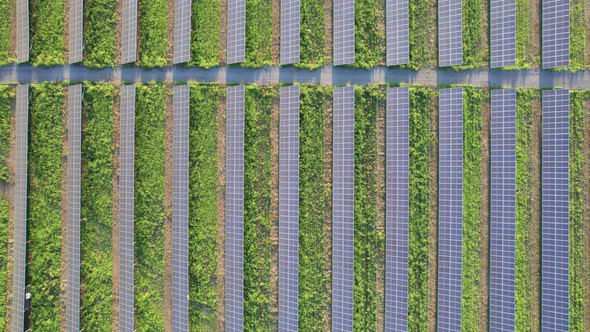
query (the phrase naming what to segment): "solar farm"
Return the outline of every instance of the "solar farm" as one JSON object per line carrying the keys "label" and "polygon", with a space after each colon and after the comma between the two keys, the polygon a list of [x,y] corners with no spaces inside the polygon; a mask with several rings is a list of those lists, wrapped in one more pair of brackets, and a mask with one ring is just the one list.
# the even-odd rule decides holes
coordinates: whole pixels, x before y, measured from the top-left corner
{"label": "solar farm", "polygon": [[470,331],[590,331],[590,9],[590,0],[69,0],[0,0],[0,331]]}

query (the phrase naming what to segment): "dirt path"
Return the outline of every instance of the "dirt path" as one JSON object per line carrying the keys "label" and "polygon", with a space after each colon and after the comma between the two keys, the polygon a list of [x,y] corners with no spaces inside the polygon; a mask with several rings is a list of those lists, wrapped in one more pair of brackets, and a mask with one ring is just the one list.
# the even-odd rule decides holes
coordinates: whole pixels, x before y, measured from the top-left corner
{"label": "dirt path", "polygon": [[227,44],[227,0],[220,0],[220,20],[219,49],[219,53],[220,65],[227,65],[227,56],[226,52]]}
{"label": "dirt path", "polygon": [[[384,325],[383,317],[384,313],[384,284],[385,262],[385,208],[385,132],[386,116],[385,103],[380,103],[376,115],[376,154],[377,152],[376,164],[376,230],[379,239],[381,239],[377,247],[376,260],[377,269],[376,270],[376,284],[377,312],[376,316],[377,326],[377,331],[383,331]],[[385,85],[381,87],[385,91]]]}
{"label": "dirt path", "polygon": [[483,54],[481,66],[484,67],[489,67],[489,62],[490,58],[489,51],[489,23],[490,25],[489,18],[489,1],[481,1],[481,32],[479,46],[482,53]]}
{"label": "dirt path", "polygon": [[175,0],[168,0],[167,27],[167,53],[166,51],[167,57],[167,61],[168,65],[172,65],[174,58],[174,41],[175,9]]}
{"label": "dirt path", "polygon": [[531,12],[531,33],[532,33],[530,41],[531,41],[531,49],[527,50],[527,53],[529,53],[529,61],[533,67],[541,67],[541,26],[540,22],[541,18],[541,5],[540,0],[530,0]]}
{"label": "dirt path", "polygon": [[173,198],[172,189],[173,171],[172,167],[173,139],[173,112],[172,85],[168,84],[166,90],[165,131],[165,181],[164,204],[165,217],[164,222],[164,275],[165,279],[164,286],[164,304],[165,330],[171,332],[172,330],[172,196]]}
{"label": "dirt path", "polygon": [[332,62],[333,33],[332,16],[332,0],[324,0],[325,30],[324,28],[325,48],[325,59],[326,59],[325,63],[328,64]]}
{"label": "dirt path", "polygon": [[[489,249],[489,194],[490,172],[490,132],[491,112],[489,99],[485,99],[482,108],[482,126],[481,133],[482,137],[481,154],[481,192],[480,231],[480,277],[479,300],[479,331],[485,331],[488,327],[488,285]],[[484,90],[487,96],[490,90]]]}
{"label": "dirt path", "polygon": [[68,151],[68,102],[69,94],[68,87],[64,86],[64,96],[62,116],[62,150],[61,189],[61,250],[60,273],[60,297],[59,301],[60,323],[60,331],[65,332],[66,330],[66,319],[67,288],[67,262],[68,258],[67,251],[68,240],[67,233],[67,211],[67,201],[68,197],[67,184],[68,173],[67,175]]}
{"label": "dirt path", "polygon": [[330,193],[326,202],[324,225],[323,229],[324,237],[324,261],[325,265],[324,274],[326,282],[326,302],[324,308],[324,322],[323,331],[331,331],[331,306],[332,284],[332,197],[331,193],[332,189],[332,107],[332,101],[330,97],[326,97],[324,120],[324,187],[326,191]]}
{"label": "dirt path", "polygon": [[[279,104],[279,96],[273,96],[271,112],[271,200],[270,205],[271,213],[270,241],[271,247],[271,268],[270,275],[271,281],[270,286],[271,296],[270,303],[272,319],[274,323],[278,323],[278,294],[279,290],[278,271],[279,220]],[[278,324],[276,328],[278,331]]]}
{"label": "dirt path", "polygon": [[219,100],[217,118],[218,131],[217,144],[217,164],[218,170],[217,189],[217,213],[218,217],[217,238],[218,257],[217,262],[217,311],[218,321],[217,328],[219,332],[224,332],[224,300],[225,294],[224,290],[225,274],[225,187],[225,135],[226,131],[225,124],[225,107],[226,99],[223,95]]}
{"label": "dirt path", "polygon": [[113,191],[112,202],[113,233],[112,244],[113,274],[113,311],[112,332],[118,332],[119,314],[119,307],[118,303],[119,295],[119,213],[120,200],[119,185],[119,178],[120,160],[119,156],[120,142],[120,96],[118,88],[114,98],[113,121],[113,162],[112,185],[112,193]]}
{"label": "dirt path", "polygon": [[427,321],[428,331],[436,331],[436,317],[437,295],[437,272],[438,263],[437,258],[438,246],[438,98],[433,98],[431,103],[430,122],[431,139],[430,143],[429,160],[429,173],[430,177],[429,184],[429,221],[428,228],[429,232],[428,247],[428,306]]}
{"label": "dirt path", "polygon": [[116,3],[116,28],[115,45],[116,53],[115,57],[115,61],[116,65],[121,63],[122,49],[121,44],[122,46],[122,37],[121,39],[122,31],[122,2],[125,0],[117,0]]}
{"label": "dirt path", "polygon": [[64,62],[67,63],[69,62],[69,16],[70,0],[64,0],[64,44],[63,48],[64,52],[63,51]]}
{"label": "dirt path", "polygon": [[[10,12],[10,26],[9,30],[10,36],[10,50],[9,57],[13,59],[16,59],[16,0],[9,0]],[[7,327],[9,323],[7,320]]]}
{"label": "dirt path", "polygon": [[280,0],[272,0],[272,24],[273,28],[272,39],[272,63],[276,65],[280,63]]}
{"label": "dirt path", "polygon": [[530,172],[532,180],[531,201],[531,222],[529,230],[529,245],[528,249],[529,257],[529,274],[531,289],[531,314],[530,316],[533,329],[539,331],[541,327],[540,306],[540,291],[541,243],[540,239],[541,221],[541,163],[540,165],[542,135],[541,130],[541,102],[540,97],[535,97],[533,102],[532,121],[532,143],[530,156],[531,164],[531,168]]}

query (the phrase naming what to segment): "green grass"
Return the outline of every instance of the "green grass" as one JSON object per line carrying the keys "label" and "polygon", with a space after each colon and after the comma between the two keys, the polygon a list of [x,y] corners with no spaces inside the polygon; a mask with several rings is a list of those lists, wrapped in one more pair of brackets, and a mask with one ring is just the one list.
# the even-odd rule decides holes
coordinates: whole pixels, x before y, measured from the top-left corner
{"label": "green grass", "polygon": [[116,46],[116,2],[111,0],[88,0],[85,8],[86,24],[84,37],[85,43],[85,52],[84,65],[91,68],[113,67],[115,64],[115,58],[117,53]]}
{"label": "green grass", "polygon": [[81,268],[81,280],[83,285],[81,319],[85,330],[100,331],[111,331],[113,291],[112,261],[113,257],[112,247],[113,231],[113,193],[112,188],[113,148],[113,115],[115,88],[110,84],[86,84],[84,97],[85,123],[84,138],[82,144],[82,155],[85,165],[85,170],[82,176],[81,208],[81,254],[83,258]]}
{"label": "green grass", "polygon": [[300,29],[300,63],[294,66],[312,70],[321,67],[326,61],[324,49],[325,47],[325,25],[324,2],[315,0],[301,0],[300,16],[301,20]]}
{"label": "green grass", "polygon": [[329,299],[326,288],[330,281],[325,274],[325,266],[324,253],[326,246],[324,240],[323,229],[325,221],[325,211],[330,205],[331,200],[329,188],[324,185],[324,145],[325,115],[326,99],[331,96],[331,87],[324,87],[313,85],[302,85],[300,103],[300,173],[299,183],[300,187],[299,216],[299,327],[301,331],[311,331],[324,325],[324,308]]}
{"label": "green grass", "polygon": [[463,172],[464,176],[463,197],[463,258],[462,263],[463,269],[462,286],[462,331],[477,331],[479,327],[480,308],[479,302],[481,261],[481,245],[482,241],[481,232],[480,212],[482,208],[481,182],[482,142],[482,115],[481,110],[483,106],[484,98],[488,98],[487,94],[480,88],[464,87],[464,116],[463,120],[464,140],[464,153]]}
{"label": "green grass", "polygon": [[135,268],[135,288],[136,326],[138,331],[164,331],[164,234],[165,146],[165,86],[160,83],[144,85],[137,85],[135,141]]}
{"label": "green grass", "polygon": [[408,67],[415,70],[425,67],[436,67],[438,54],[436,46],[437,20],[437,0],[409,0],[409,32],[410,54],[410,63]]}
{"label": "green grass", "polygon": [[381,0],[366,0],[362,1],[356,1],[355,6],[355,62],[353,66],[368,70],[380,63],[382,63],[385,57],[385,42],[384,19],[385,13],[384,2]]}
{"label": "green grass", "polygon": [[0,65],[6,64],[14,61],[11,55],[10,42],[10,17],[11,13],[10,6],[10,0],[0,0]]}
{"label": "green grass", "polygon": [[409,135],[410,142],[409,177],[409,186],[410,190],[409,197],[409,241],[408,318],[408,329],[414,331],[425,331],[427,327],[427,317],[429,296],[435,296],[429,293],[428,284],[428,255],[430,195],[429,156],[431,145],[430,114],[436,95],[436,91],[422,86],[412,86],[410,90],[410,104]]}
{"label": "green grass", "polygon": [[586,24],[585,10],[586,0],[570,0],[570,64],[569,68],[573,70],[582,70],[588,67],[586,63],[586,28],[585,24]]}
{"label": "green grass", "polygon": [[272,31],[273,27],[272,12],[272,0],[246,0],[246,56],[242,66],[249,67],[260,67],[272,64]]}
{"label": "green grass", "polygon": [[30,6],[31,18],[30,25],[30,40],[31,46],[30,57],[32,65],[43,65],[48,66],[62,64],[64,63],[64,0],[30,0]]}
{"label": "green grass", "polygon": [[[7,254],[8,232],[8,217],[9,209],[8,202],[6,198],[2,197],[0,200],[0,284],[3,288],[7,289]],[[6,308],[7,292],[0,292],[0,330],[6,330],[6,320],[5,322],[6,314],[5,316]]]}
{"label": "green grass", "polygon": [[31,291],[31,329],[43,331],[59,331],[60,323],[60,281],[62,206],[61,186],[62,178],[62,115],[64,99],[64,90],[61,85],[46,83],[32,86],[30,108],[29,130],[30,134],[28,159],[29,163],[28,235],[28,253],[30,258],[27,272],[30,279]]}
{"label": "green grass", "polygon": [[246,330],[253,330],[264,331],[273,329],[275,323],[271,311],[270,301],[271,295],[271,244],[270,240],[271,214],[271,105],[276,89],[269,87],[259,87],[251,85],[246,88],[245,106],[244,155],[244,326]]}
{"label": "green grass", "polygon": [[191,46],[191,64],[202,67],[207,68],[219,65],[220,29],[220,5],[219,0],[194,0],[192,6],[192,19]]}
{"label": "green grass", "polygon": [[217,85],[202,85],[191,85],[190,98],[190,117],[189,192],[189,295],[190,301],[189,312],[191,331],[215,330],[217,326],[217,254],[218,250],[217,241],[217,179],[218,175],[217,156],[218,143],[217,138],[217,115],[219,98],[225,91]]}
{"label": "green grass", "polygon": [[[539,64],[540,62],[540,54],[532,54],[533,44],[533,38],[534,32],[532,26],[532,18],[533,14],[529,0],[516,0],[516,63],[515,67],[520,68],[529,68]],[[540,34],[540,30],[538,33],[537,38]]]}
{"label": "green grass", "polygon": [[457,67],[463,69],[481,67],[484,61],[484,47],[482,37],[482,0],[463,0],[462,6],[463,14],[463,65]]}
{"label": "green grass", "polygon": [[10,133],[11,99],[11,92],[9,86],[5,85],[0,85],[0,182],[7,182],[9,177],[8,164],[9,153],[10,137]]}
{"label": "green grass", "polygon": [[167,27],[168,4],[167,0],[142,0],[139,6],[139,35],[140,39],[139,48],[139,59],[138,63],[142,66],[147,67],[162,67],[167,65]]}
{"label": "green grass", "polygon": [[[11,112],[10,93],[9,87],[4,85],[0,85],[0,182],[8,182],[8,154],[10,139],[10,116]],[[7,255],[8,233],[8,200],[2,195],[0,198],[0,287],[7,289]],[[8,292],[0,292],[0,330],[6,330],[5,319],[6,303]]]}

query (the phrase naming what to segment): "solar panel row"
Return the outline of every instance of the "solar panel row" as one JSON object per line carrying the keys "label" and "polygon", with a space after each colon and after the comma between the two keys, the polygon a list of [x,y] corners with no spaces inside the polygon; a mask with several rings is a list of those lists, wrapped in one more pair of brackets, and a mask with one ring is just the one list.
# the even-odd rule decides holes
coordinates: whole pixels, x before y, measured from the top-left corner
{"label": "solar panel row", "polygon": [[174,25],[174,64],[185,63],[190,61],[191,31],[191,0],[175,0]]}
{"label": "solar panel row", "polygon": [[332,265],[332,330],[337,331],[353,331],[353,297],[354,275],[354,140],[355,96],[354,87],[334,88],[333,131],[333,200],[332,231],[333,242]]}
{"label": "solar panel row", "polygon": [[409,4],[408,0],[386,0],[386,39],[387,57],[386,61],[388,66],[400,65],[409,63]]}
{"label": "solar panel row", "polygon": [[438,0],[438,38],[439,60],[439,66],[443,67],[450,66],[461,65],[463,61],[462,57],[463,53],[462,46],[462,0]]}
{"label": "solar panel row", "polygon": [[542,58],[543,68],[555,68],[569,65],[570,53],[569,49],[570,37],[570,4],[569,0],[543,0],[542,5]]}
{"label": "solar panel row", "polygon": [[172,331],[189,331],[188,312],[188,241],[188,200],[189,186],[188,182],[189,142],[189,86],[185,85],[173,86],[173,192],[172,233]]}
{"label": "solar panel row", "polygon": [[81,166],[81,123],[82,85],[79,84],[68,87],[68,147],[67,170],[67,256],[66,321],[66,331],[80,331],[80,216]]}
{"label": "solar panel row", "polygon": [[354,0],[333,0],[333,51],[334,65],[344,65],[354,63],[355,59],[355,9]]}
{"label": "solar panel row", "polygon": [[500,89],[491,91],[491,164],[490,231],[489,304],[489,326],[491,331],[515,331],[515,249],[516,236],[515,232],[516,210],[516,95],[515,89]]}
{"label": "solar panel row", "polygon": [[245,88],[242,84],[238,86],[231,86],[227,88],[226,120],[226,217],[225,264],[225,330],[231,332],[243,331],[244,322],[243,315],[243,303],[244,295],[243,286],[244,280],[243,276],[244,236],[244,125],[245,113],[244,108]]}
{"label": "solar panel row", "polygon": [[452,88],[450,89],[441,89],[439,99],[439,205],[438,242],[438,270],[437,331],[454,331],[461,330],[462,287],[462,243],[463,171],[463,101],[462,88]]}
{"label": "solar panel row", "polygon": [[121,64],[131,63],[136,61],[137,51],[137,25],[138,17],[137,13],[138,5],[138,0],[123,0],[122,5],[122,26],[121,49]]}
{"label": "solar panel row", "polygon": [[280,88],[279,158],[279,309],[278,323],[280,331],[298,331],[298,298],[299,234],[298,230],[299,216],[299,101],[300,91],[299,86],[289,86]]}
{"label": "solar panel row", "polygon": [[569,331],[569,325],[569,90],[545,90],[542,95],[542,199],[541,270],[541,323],[543,331]]}
{"label": "solar panel row", "polygon": [[12,312],[11,321],[12,331],[24,331],[25,327],[25,321],[24,317],[25,311],[27,239],[27,208],[28,162],[28,117],[29,85],[19,85],[16,89],[16,134],[15,143],[16,147],[15,160],[15,184],[14,205],[13,266]]}
{"label": "solar panel row", "polygon": [[409,91],[407,87],[389,88],[387,92],[386,117],[386,213],[385,229],[386,235],[385,280],[384,331],[408,331],[408,278],[409,204]]}
{"label": "solar panel row", "polygon": [[495,68],[508,66],[512,66],[516,64],[516,0],[490,0],[490,41],[491,67]]}
{"label": "solar panel row", "polygon": [[74,63],[81,62],[83,59],[83,0],[69,0],[69,33],[68,37],[69,43],[69,63]]}
{"label": "solar panel row", "polygon": [[134,161],[135,151],[134,147],[135,141],[135,85],[126,85],[121,87],[120,106],[120,149],[119,154],[120,161],[119,184],[119,240],[119,292],[118,296],[119,310],[119,331],[128,332],[134,332]]}
{"label": "solar panel row", "polygon": [[24,63],[29,61],[29,0],[17,0],[16,3],[16,24],[16,47],[17,63]]}
{"label": "solar panel row", "polygon": [[289,64],[298,63],[300,60],[300,0],[281,0],[280,35],[280,64]]}
{"label": "solar panel row", "polygon": [[246,10],[246,0],[228,0],[227,4],[228,8],[227,19],[227,64],[233,64],[243,62],[245,59],[245,32]]}

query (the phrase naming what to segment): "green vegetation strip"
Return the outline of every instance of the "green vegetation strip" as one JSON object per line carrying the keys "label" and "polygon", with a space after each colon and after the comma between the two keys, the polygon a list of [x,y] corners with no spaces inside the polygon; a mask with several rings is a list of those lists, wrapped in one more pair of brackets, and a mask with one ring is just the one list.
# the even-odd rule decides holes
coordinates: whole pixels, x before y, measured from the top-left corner
{"label": "green vegetation strip", "polygon": [[30,26],[30,40],[31,46],[30,57],[33,65],[44,65],[49,66],[51,65],[64,64],[64,0],[30,0],[31,19]]}
{"label": "green vegetation strip", "polygon": [[30,258],[28,268],[32,295],[31,304],[31,329],[45,331],[59,331],[60,325],[60,274],[61,252],[62,200],[61,190],[62,176],[62,114],[64,103],[64,90],[61,85],[46,83],[32,86],[30,109],[29,172],[28,231],[28,253]]}
{"label": "green vegetation strip", "polygon": [[377,329],[377,298],[376,279],[378,247],[382,245],[384,235],[379,233],[376,227],[376,201],[377,195],[376,176],[377,158],[376,149],[376,116],[378,107],[383,106],[385,99],[384,89],[378,86],[356,87],[355,106],[355,169],[354,192],[354,318],[354,329],[360,331],[373,331]]}
{"label": "green vegetation strip", "polygon": [[[9,207],[7,199],[3,197],[0,200],[0,285],[7,290],[7,252],[8,230],[8,219]],[[6,301],[8,296],[8,292],[0,292],[0,330],[6,330],[6,320],[5,322],[6,315],[3,314],[6,312]]]}
{"label": "green vegetation strip", "polygon": [[410,141],[409,180],[409,217],[411,221],[409,225],[409,265],[408,296],[408,330],[423,331],[427,330],[428,297],[435,294],[429,294],[428,283],[428,255],[430,195],[429,156],[431,147],[430,114],[436,95],[436,90],[421,86],[412,86],[410,90],[410,128],[409,137]]}
{"label": "green vegetation strip", "polygon": [[300,17],[301,17],[300,34],[300,63],[295,66],[312,70],[321,67],[325,62],[324,47],[325,49],[325,25],[324,2],[315,0],[301,0]]}
{"label": "green vegetation strip", "polygon": [[[539,63],[539,54],[532,54],[533,44],[533,36],[532,19],[533,11],[531,7],[530,0],[517,0],[516,3],[516,68],[529,68]],[[537,37],[540,35],[540,30],[539,33]]]}
{"label": "green vegetation strip", "polygon": [[355,62],[353,66],[368,70],[372,67],[384,61],[385,55],[385,38],[384,23],[385,9],[383,0],[366,0],[355,2]]}
{"label": "green vegetation strip", "polygon": [[0,0],[0,65],[6,64],[13,61],[11,56],[10,39],[10,17],[11,13],[10,4],[10,0]]}
{"label": "green vegetation strip", "polygon": [[9,154],[10,134],[11,99],[11,91],[8,85],[2,85],[0,88],[0,182],[7,182],[9,178],[8,163]]}
{"label": "green vegetation strip", "polygon": [[272,0],[246,0],[246,58],[242,65],[246,67],[260,67],[272,64],[272,35],[273,29],[272,6]]}
{"label": "green vegetation strip", "polygon": [[408,67],[416,70],[425,67],[435,67],[437,64],[437,50],[436,46],[437,30],[437,0],[410,0],[409,14],[410,56],[410,63]]}
{"label": "green vegetation strip", "polygon": [[311,331],[324,325],[324,306],[329,300],[326,288],[330,280],[324,275],[325,265],[324,254],[326,247],[324,236],[325,209],[329,206],[331,200],[330,191],[324,184],[324,134],[325,124],[324,120],[326,103],[326,98],[331,96],[331,87],[324,87],[312,85],[302,85],[300,103],[300,165],[299,239],[299,328],[303,331]]}
{"label": "green vegetation strip", "polygon": [[276,88],[251,85],[246,88],[245,107],[244,185],[244,326],[246,330],[271,330],[275,327],[271,311],[270,301],[271,295],[271,240],[270,236],[271,218],[271,111],[272,99],[276,92]]}
{"label": "green vegetation strip", "polygon": [[137,86],[135,137],[135,264],[135,282],[136,326],[138,331],[164,331],[164,232],[165,138],[165,86],[160,83]]}
{"label": "green vegetation strip", "polygon": [[484,55],[484,47],[482,43],[482,0],[463,0],[462,6],[463,12],[463,65],[459,68],[476,68],[482,66]]}
{"label": "green vegetation strip", "polygon": [[219,100],[224,90],[217,85],[192,85],[190,91],[190,109],[189,200],[189,293],[190,304],[189,309],[191,331],[204,331],[215,330],[217,326],[217,221],[217,180],[218,176],[217,159],[218,144],[217,139],[217,115]]}
{"label": "green vegetation strip", "polygon": [[571,90],[570,95],[570,180],[570,260],[569,264],[570,286],[570,290],[569,294],[570,298],[570,331],[582,331],[586,330],[584,323],[584,310],[589,308],[584,308],[584,295],[585,267],[584,260],[589,258],[584,253],[585,238],[584,211],[584,184],[583,169],[585,161],[584,150],[584,131],[585,127],[584,114],[587,103],[590,99],[590,91],[579,91]]}
{"label": "green vegetation strip", "polygon": [[[10,140],[10,116],[11,112],[10,91],[8,86],[0,86],[0,182],[6,183],[8,179],[8,155]],[[0,199],[0,287],[8,290],[7,279],[7,255],[8,233],[8,201],[3,195]],[[6,303],[8,292],[0,292],[0,330],[6,330],[5,317],[6,307]]]}
{"label": "green vegetation strip", "polygon": [[84,49],[85,53],[84,65],[91,68],[111,67],[115,65],[115,59],[117,52],[115,43],[116,39],[116,12],[117,2],[110,0],[87,0],[85,9],[86,21],[85,33],[84,37],[85,43]]}
{"label": "green vegetation strip", "polygon": [[481,250],[481,243],[486,240],[481,238],[480,213],[482,208],[481,183],[482,141],[482,110],[484,98],[488,98],[487,94],[480,88],[464,87],[464,154],[463,171],[464,175],[463,198],[463,255],[462,322],[462,331],[475,331],[479,329],[480,303],[479,294],[480,290]]}
{"label": "green vegetation strip", "polygon": [[146,67],[162,67],[167,65],[167,31],[168,27],[167,22],[168,8],[167,10],[168,0],[142,0],[139,5],[139,64]]}
{"label": "green vegetation strip", "polygon": [[111,331],[113,291],[113,254],[112,250],[113,228],[113,193],[112,189],[113,159],[113,115],[115,88],[110,84],[86,84],[83,104],[85,115],[85,127],[82,145],[82,157],[85,165],[82,177],[81,208],[81,254],[82,258],[81,273],[81,280],[83,285],[81,319],[85,330],[100,331]]}
{"label": "green vegetation strip", "polygon": [[586,0],[570,0],[570,69],[575,70],[581,70],[587,68],[586,59],[586,19],[585,12]]}
{"label": "green vegetation strip", "polygon": [[202,67],[207,68],[219,65],[220,29],[220,4],[219,0],[193,0],[192,9],[191,55],[191,64]]}

